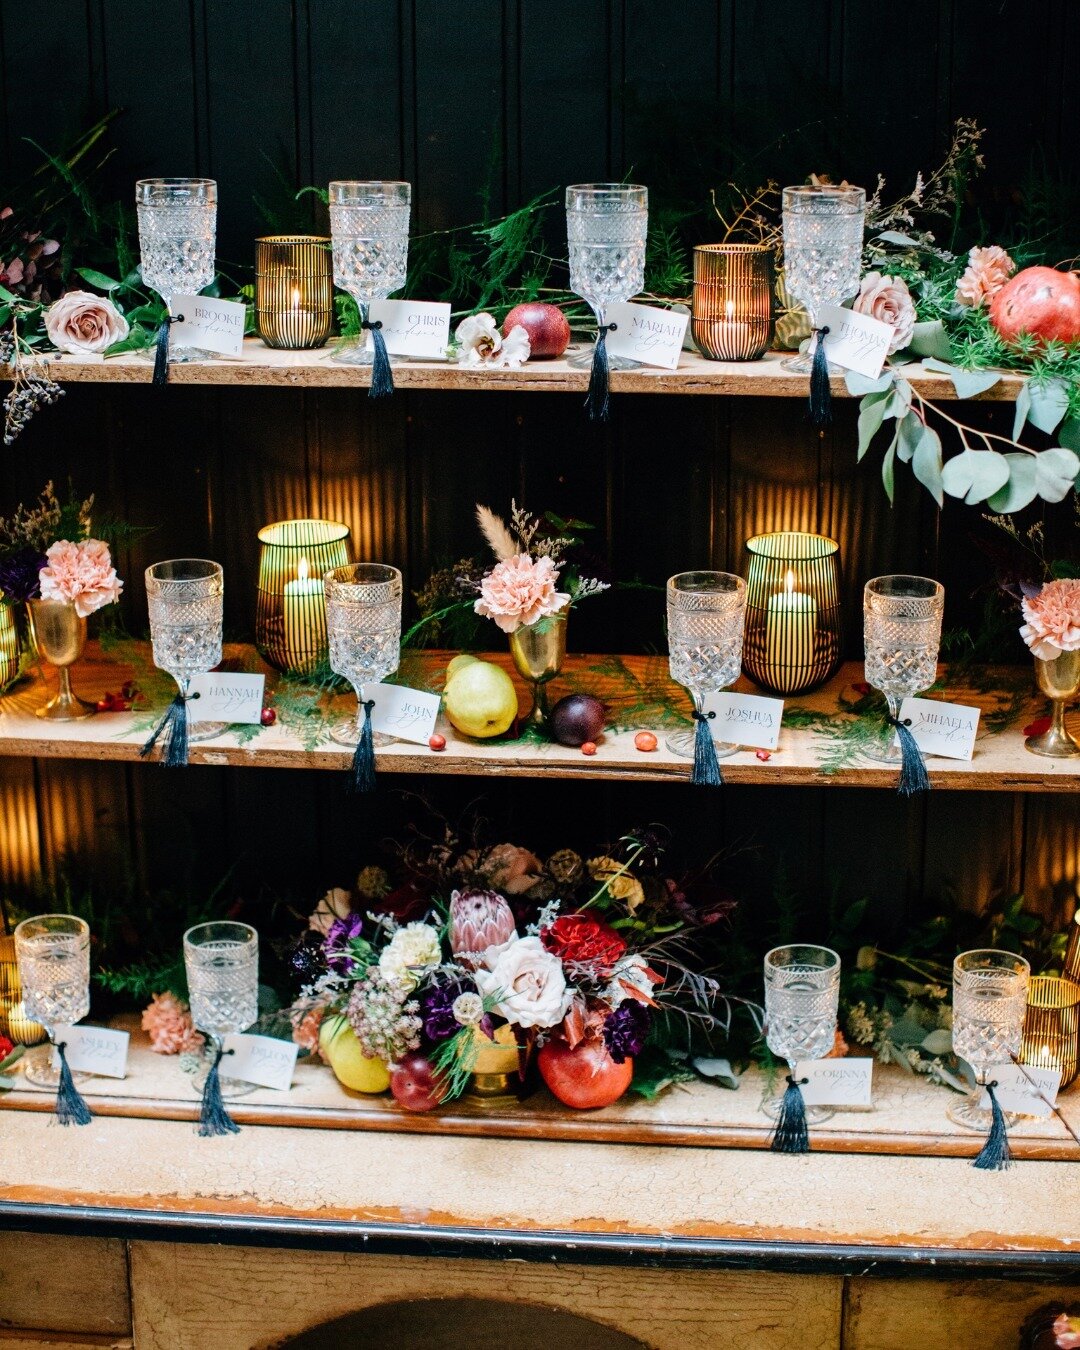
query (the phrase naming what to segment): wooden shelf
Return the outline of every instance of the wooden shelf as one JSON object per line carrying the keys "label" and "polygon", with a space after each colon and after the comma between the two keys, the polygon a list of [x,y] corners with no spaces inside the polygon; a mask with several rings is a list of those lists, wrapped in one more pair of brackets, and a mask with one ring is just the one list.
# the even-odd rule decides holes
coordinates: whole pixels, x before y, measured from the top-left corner
{"label": "wooden shelf", "polygon": [[[180,386],[209,386],[303,388],[364,388],[370,383],[370,369],[333,362],[333,345],[313,351],[288,351],[266,348],[259,339],[246,339],[242,357],[172,365],[169,383]],[[612,392],[806,398],[809,377],[782,369],[787,353],[771,352],[758,362],[715,362],[685,351],[675,372],[643,367],[611,373]],[[471,390],[576,393],[584,398],[589,380],[589,371],[572,368],[565,359],[534,361],[517,370],[474,370],[443,362],[396,361],[394,368],[395,386],[402,390]],[[69,355],[49,357],[49,374],[64,383],[150,384],[153,363],[139,354],[128,353],[114,358],[93,360]],[[947,375],[922,371],[918,364],[904,368],[917,391],[938,400],[956,400],[955,390]],[[1024,379],[1014,374],[1007,374],[977,401],[1014,401]],[[842,377],[831,380],[834,396],[849,397]],[[0,376],[11,377],[2,366]]]}
{"label": "wooden shelf", "polygon": [[[441,718],[447,745],[443,752],[398,741],[377,751],[379,772],[685,783],[691,764],[665,748],[664,715],[689,704],[685,692],[668,680],[666,658],[573,655],[554,687],[554,696],[581,689],[603,698],[618,729],[604,733],[594,757],[556,744],[501,739],[485,743],[462,736]],[[981,691],[944,677],[941,697],[978,706],[995,729],[983,728],[971,763],[931,757],[927,766],[935,789],[1080,792],[1080,760],[1047,760],[1025,751],[1021,727],[1044,711],[1032,684],[1028,698],[1023,669],[1000,671],[1001,688],[1021,688],[1018,696],[994,692],[993,671],[979,681]],[[733,784],[895,787],[897,770],[845,753],[836,767],[837,740],[829,731],[849,721],[840,700],[856,698],[852,685],[862,679],[862,666],[848,663],[821,691],[788,702],[787,706],[829,714],[829,728],[783,727],[779,748],[764,762],[747,749],[722,762],[724,780]],[[40,675],[15,687],[0,702],[0,756],[136,762],[151,720],[150,711],[99,714],[80,722],[47,725],[34,714],[48,694]],[[344,716],[355,706],[349,697],[331,699],[323,716],[292,723],[286,714],[271,728],[246,728],[191,746],[191,764],[343,771],[349,764],[350,752],[327,739],[325,719]],[[150,666],[148,644],[130,644],[127,662],[106,656],[92,643],[74,673],[76,689],[94,700],[132,678],[142,681],[162,709],[167,696],[165,682]],[[438,688],[450,652],[410,653],[398,679],[425,688]],[[251,647],[227,647],[225,664],[233,669],[263,669]],[[646,754],[634,748],[634,733],[647,727],[658,731],[658,750]],[[528,708],[528,695],[515,675],[521,709]],[[489,656],[513,673],[507,653]],[[276,676],[270,672],[267,690],[271,698]],[[743,679],[738,687],[752,693],[755,687]]]}

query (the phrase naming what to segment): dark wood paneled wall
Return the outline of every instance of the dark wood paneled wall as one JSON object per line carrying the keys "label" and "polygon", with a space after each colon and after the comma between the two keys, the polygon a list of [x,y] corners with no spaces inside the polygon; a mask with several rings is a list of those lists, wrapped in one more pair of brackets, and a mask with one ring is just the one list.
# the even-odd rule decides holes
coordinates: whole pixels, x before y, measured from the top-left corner
{"label": "dark wood paneled wall", "polygon": [[[477,0],[458,7],[432,0],[267,0],[251,5],[193,0],[54,0],[43,22],[0,0],[3,148],[9,175],[35,162],[24,135],[50,147],[108,107],[125,106],[108,172],[119,194],[140,174],[207,172],[219,179],[221,259],[248,264],[262,222],[253,195],[282,202],[295,187],[335,176],[404,176],[414,183],[418,231],[477,218],[487,190],[495,213],[569,181],[636,173],[669,198],[704,203],[707,187],[730,178],[798,177],[819,166],[869,184],[880,167],[898,188],[940,158],[957,114],[987,122],[988,192],[1014,193],[1035,153],[1052,163],[1071,146],[1080,113],[1080,8],[1064,0],[911,0],[899,18],[858,0],[650,4],[643,0]],[[80,387],[38,418],[0,465],[0,510],[66,476],[111,514],[158,528],[121,558],[128,625],[145,627],[141,569],[156,557],[207,553],[225,562],[229,631],[251,630],[258,526],[287,514],[326,514],[349,523],[357,555],[397,562],[415,588],[433,566],[474,549],[470,510],[479,497],[504,508],[510,496],[597,522],[599,546],[616,575],[656,582],[689,565],[739,566],[748,534],[785,525],[833,531],[843,546],[850,636],[858,649],[858,594],[866,576],[897,568],[933,571],[948,585],[951,623],[970,616],[982,569],[966,540],[972,514],[959,507],[940,516],[908,480],[889,509],[874,464],[854,464],[854,408],[845,404],[824,440],[807,432],[800,406],[781,400],[618,398],[610,429],[589,428],[576,398],[555,395],[413,394],[373,407],[360,393]],[[998,890],[1028,888],[1039,906],[1067,914],[1075,896],[1080,842],[1076,806],[1068,799],[942,793],[914,806],[877,792],[741,789],[706,795],[687,789],[509,782],[489,808],[501,834],[534,843],[593,842],[646,818],[680,819],[685,844],[702,855],[732,846],[736,883],[753,896],[780,860],[808,898],[823,895],[838,872],[843,895],[870,894],[889,909],[950,888],[973,906]],[[314,892],[348,874],[416,810],[393,793],[361,810],[328,775],[208,770],[166,776],[156,768],[0,761],[0,878],[22,888],[66,850],[94,849],[106,877],[129,857],[150,885],[217,882],[235,860],[242,887]],[[660,596],[599,599],[574,620],[572,646],[633,650],[662,643]],[[453,815],[480,787],[463,781],[411,784]]]}

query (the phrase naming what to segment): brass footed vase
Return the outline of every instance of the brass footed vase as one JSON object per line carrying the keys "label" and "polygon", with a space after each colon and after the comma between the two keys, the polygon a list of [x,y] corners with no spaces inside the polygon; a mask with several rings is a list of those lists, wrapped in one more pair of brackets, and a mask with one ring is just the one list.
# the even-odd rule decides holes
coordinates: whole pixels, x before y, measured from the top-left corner
{"label": "brass footed vase", "polygon": [[80,698],[71,690],[70,667],[82,654],[86,642],[87,620],[78,615],[71,602],[38,599],[28,601],[31,632],[37,653],[41,659],[56,667],[59,674],[59,688],[56,694],[37,710],[37,716],[46,720],[61,721],[81,720],[95,713],[95,705]]}
{"label": "brass footed vase", "polygon": [[1080,756],[1080,741],[1066,729],[1064,719],[1067,705],[1080,695],[1080,651],[1065,651],[1052,660],[1035,659],[1035,670],[1039,688],[1051,701],[1051,727],[1040,735],[1027,737],[1025,747],[1033,753],[1048,757],[1072,758]]}
{"label": "brass footed vase", "polygon": [[549,714],[547,684],[559,674],[565,659],[567,618],[563,612],[539,620],[531,626],[522,626],[509,635],[510,649],[518,673],[532,685],[533,706],[526,720],[528,724],[541,727],[546,724]]}

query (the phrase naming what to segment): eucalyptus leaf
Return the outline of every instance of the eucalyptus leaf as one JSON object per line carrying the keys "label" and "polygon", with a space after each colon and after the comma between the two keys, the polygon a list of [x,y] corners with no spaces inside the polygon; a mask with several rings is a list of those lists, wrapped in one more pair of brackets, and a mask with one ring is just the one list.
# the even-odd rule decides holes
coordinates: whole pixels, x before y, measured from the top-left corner
{"label": "eucalyptus leaf", "polygon": [[978,451],[969,448],[945,463],[942,472],[942,485],[945,492],[954,497],[963,498],[967,504],[974,505],[991,497],[1009,480],[1010,466],[1003,455],[991,450]]}
{"label": "eucalyptus leaf", "polygon": [[874,437],[880,429],[885,418],[887,406],[892,396],[890,391],[868,395],[861,401],[858,422],[858,459],[861,461]]}
{"label": "eucalyptus leaf", "polygon": [[734,1072],[729,1060],[721,1058],[715,1058],[698,1056],[690,1059],[690,1064],[700,1076],[725,1088],[733,1090],[739,1088],[739,1078]]}
{"label": "eucalyptus leaf", "polygon": [[1025,382],[1025,388],[1030,387],[1030,408],[1028,417],[1032,424],[1048,435],[1052,434],[1065,416],[1068,409],[1068,387],[1064,380],[1056,379],[1036,385],[1030,380]]}
{"label": "eucalyptus leaf", "polygon": [[875,240],[894,244],[907,248],[923,248],[919,241],[902,232],[887,230],[874,236]]}
{"label": "eucalyptus leaf", "polygon": [[921,1043],[921,1048],[928,1054],[935,1057],[951,1053],[952,1045],[952,1036],[950,1031],[946,1029],[938,1029],[929,1033]]}
{"label": "eucalyptus leaf", "polygon": [[895,487],[895,460],[899,436],[899,427],[893,436],[882,462],[882,482],[891,505],[894,503]]}
{"label": "eucalyptus leaf", "polygon": [[1009,466],[1009,478],[1003,487],[989,498],[988,504],[995,513],[1010,514],[1020,511],[1033,502],[1038,494],[1036,478],[1036,461],[1033,455],[1021,452],[1016,452],[1003,456]]}
{"label": "eucalyptus leaf", "polygon": [[899,423],[899,429],[897,449],[897,457],[904,463],[909,463],[912,459],[924,425],[918,415],[910,411]]}
{"label": "eucalyptus leaf", "polygon": [[1050,502],[1061,502],[1074,486],[1080,470],[1080,458],[1073,450],[1054,446],[1035,455],[1035,479],[1039,496]]}
{"label": "eucalyptus leaf", "polygon": [[918,322],[913,327],[912,337],[907,349],[910,354],[917,357],[926,357],[947,360],[951,353],[951,343],[942,321],[938,320]]}
{"label": "eucalyptus leaf", "polygon": [[18,1080],[15,1076],[3,1074],[0,1074],[0,1093],[10,1091],[17,1086]]}
{"label": "eucalyptus leaf", "polygon": [[861,397],[868,394],[884,392],[890,388],[893,383],[895,376],[891,370],[887,370],[874,380],[854,371],[845,372],[845,383],[849,393],[853,397]]}
{"label": "eucalyptus leaf", "polygon": [[934,429],[926,425],[922,425],[920,435],[914,451],[912,462],[912,470],[916,480],[929,491],[934,498],[939,508],[943,505],[943,458],[940,438]]}
{"label": "eucalyptus leaf", "polygon": [[970,399],[988,390],[1000,381],[1002,377],[1001,372],[987,371],[970,371],[959,368],[937,358],[929,358],[922,362],[923,369],[948,375],[953,384],[958,399]]}
{"label": "eucalyptus leaf", "polygon": [[905,1050],[899,1047],[892,1041],[888,1041],[890,1062],[897,1064],[905,1070],[909,1075],[914,1076],[914,1070],[907,1057]]}
{"label": "eucalyptus leaf", "polygon": [[1025,379],[1016,400],[1012,438],[1015,442],[1019,439],[1027,420],[1031,407],[1031,395],[1030,382]]}

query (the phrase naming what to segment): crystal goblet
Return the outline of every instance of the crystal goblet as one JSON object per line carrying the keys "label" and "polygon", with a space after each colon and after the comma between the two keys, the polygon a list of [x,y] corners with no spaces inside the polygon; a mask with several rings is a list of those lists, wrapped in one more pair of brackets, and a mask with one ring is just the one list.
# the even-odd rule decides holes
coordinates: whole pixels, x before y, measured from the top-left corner
{"label": "crystal goblet", "polygon": [[[784,188],[782,196],[784,282],[786,290],[806,308],[813,329],[819,327],[818,314],[823,305],[838,304],[859,290],[866,201],[865,191],[859,187],[799,186]],[[808,374],[811,370],[814,346],[813,340],[808,351],[782,363],[786,369]],[[839,369],[830,365],[830,372]]]}
{"label": "crystal goblet", "polygon": [[[15,928],[14,938],[22,996],[22,1007],[27,1017],[45,1027],[51,1044],[42,1046],[25,1057],[24,1072],[29,1081],[44,1087],[57,1089],[60,1079],[59,1065],[54,1067],[52,1047],[56,1027],[74,1025],[87,1016],[90,1008],[89,978],[90,929],[83,919],[67,914],[49,914],[26,919]],[[87,1075],[72,1073],[75,1082],[83,1081]]]}
{"label": "crystal goblet", "polygon": [[[673,680],[689,689],[696,713],[702,713],[705,694],[724,690],[736,681],[741,670],[746,598],[746,587],[743,578],[730,573],[711,571],[679,573],[667,582],[667,619],[670,675]],[[674,753],[687,758],[694,758],[695,732],[691,729],[672,733],[666,740],[667,747]],[[738,751],[738,744],[718,742],[713,738],[718,757],[730,756]]]}
{"label": "crystal goblet", "polygon": [[[788,1063],[792,1077],[797,1077],[796,1069],[799,1061],[822,1059],[833,1048],[836,1030],[841,962],[837,953],[831,949],[812,945],[790,945],[773,948],[764,958],[765,1010],[765,1033],[767,1046],[777,1056]],[[831,1117],[833,1110],[811,1104],[805,1108],[807,1124],[816,1124]],[[771,1118],[779,1117],[783,1096],[781,1092],[764,1099],[762,1108]]]}
{"label": "crystal goblet", "polygon": [[[258,933],[248,924],[231,921],[216,921],[193,926],[183,936],[183,947],[192,1023],[209,1038],[209,1054],[205,1055],[202,1070],[194,1078],[193,1083],[199,1094],[226,1034],[243,1032],[258,1019]],[[255,1085],[220,1074],[222,1097],[238,1097],[254,1091]]]}
{"label": "crystal goblet", "polygon": [[[952,1034],[953,1052],[970,1066],[975,1074],[978,1086],[968,1097],[947,1111],[952,1122],[985,1134],[992,1123],[992,1113],[979,1105],[989,1070],[994,1066],[1013,1063],[1021,1049],[1030,967],[1026,959],[1013,953],[994,949],[965,951],[956,957],[953,968],[953,1013]],[[1004,1112],[1006,1123],[1015,1123],[1017,1116]]]}
{"label": "crystal goblet", "polygon": [[938,581],[929,578],[904,575],[890,575],[869,580],[864,590],[865,681],[885,695],[891,722],[887,724],[885,737],[879,748],[866,750],[867,757],[889,764],[902,763],[902,751],[894,738],[894,725],[903,698],[912,696],[931,688],[936,678],[945,589]]}
{"label": "crystal goblet", "polygon": [[[648,222],[648,188],[633,184],[597,183],[573,185],[566,189],[567,232],[571,290],[586,300],[596,317],[599,332],[604,329],[606,306],[629,300],[643,289]],[[569,364],[579,368],[592,366],[592,349],[569,357]],[[619,356],[608,356],[610,369],[625,369],[637,364]]]}
{"label": "crystal goblet", "polygon": [[201,559],[180,559],[153,564],[145,572],[154,664],[173,677],[188,708],[188,741],[203,741],[219,735],[227,728],[223,722],[197,720],[197,699],[189,699],[190,679],[213,670],[222,660],[223,570],[219,563]]}
{"label": "crystal goblet", "polygon": [[[170,314],[175,294],[198,294],[215,279],[217,185],[214,180],[203,178],[150,178],[136,182],[136,199],[143,282],[159,293]],[[197,348],[173,346],[170,342],[169,361],[182,363],[215,355]],[[145,354],[153,358],[155,354],[151,347]]]}
{"label": "crystal goblet", "polygon": [[[348,680],[356,692],[358,706],[356,715],[331,726],[331,737],[340,744],[354,747],[360,742],[366,715],[364,686],[380,681],[397,670],[400,656],[402,577],[398,569],[384,564],[358,563],[332,569],[325,574],[327,625],[331,670]],[[392,738],[376,734],[375,745],[386,745]]]}
{"label": "crystal goblet", "polygon": [[[329,209],[331,228],[334,283],[357,301],[363,323],[368,321],[368,306],[373,299],[385,298],[405,285],[407,273],[411,188],[407,182],[383,181],[334,181],[329,184]],[[375,348],[364,333],[358,342],[340,346],[332,355],[332,360],[353,365],[372,365]]]}

